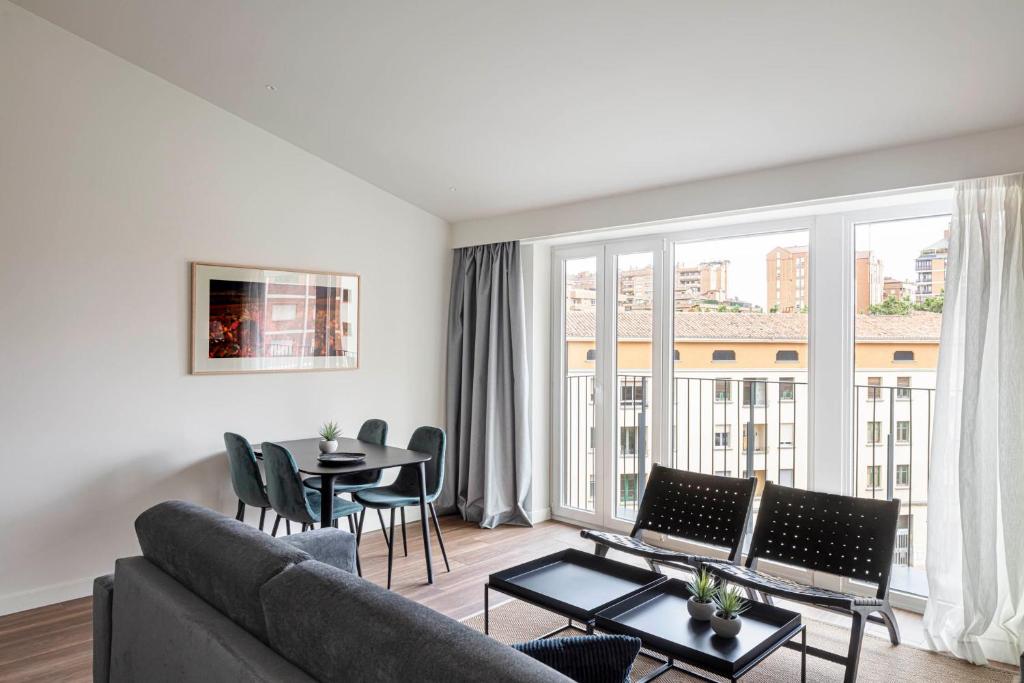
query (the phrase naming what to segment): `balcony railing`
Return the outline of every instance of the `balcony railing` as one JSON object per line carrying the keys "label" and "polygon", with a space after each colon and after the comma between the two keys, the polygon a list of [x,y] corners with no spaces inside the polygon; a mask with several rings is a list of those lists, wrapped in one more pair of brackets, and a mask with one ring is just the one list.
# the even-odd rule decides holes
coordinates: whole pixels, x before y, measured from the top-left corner
{"label": "balcony railing", "polygon": [[[934,410],[934,389],[902,386],[855,385],[854,490],[859,497],[900,499],[900,514],[894,565],[911,568],[924,567],[927,515],[927,487],[931,450],[931,438]],[[924,593],[923,577],[907,573],[906,580],[913,585],[906,590]]]}
{"label": "balcony railing", "polygon": [[[755,510],[765,481],[806,488],[808,455],[807,430],[808,385],[804,381],[676,376],[672,378],[671,408],[672,436],[670,452],[658,461],[676,468],[735,477],[756,476]],[[901,500],[901,511],[894,562],[905,574],[893,573],[894,589],[926,594],[923,576],[927,513],[927,483],[935,389],[903,386],[855,385],[854,490],[858,496]],[[619,519],[634,520],[652,461],[650,438],[652,386],[649,375],[620,374],[614,395],[616,416],[613,445],[615,449],[614,510]],[[594,375],[567,376],[562,501],[568,507],[592,511],[595,507],[595,442]]]}

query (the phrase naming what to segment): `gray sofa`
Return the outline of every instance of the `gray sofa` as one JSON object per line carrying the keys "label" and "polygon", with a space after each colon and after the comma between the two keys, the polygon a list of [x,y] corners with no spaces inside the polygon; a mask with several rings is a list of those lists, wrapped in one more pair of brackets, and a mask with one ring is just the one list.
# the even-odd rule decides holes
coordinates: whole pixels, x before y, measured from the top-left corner
{"label": "gray sofa", "polygon": [[174,501],[157,505],[140,515],[135,525],[143,556],[117,560],[114,574],[97,578],[94,585],[94,680],[106,682],[215,681],[419,681],[566,682],[570,679],[526,656],[432,610],[361,579],[354,574],[355,548],[353,535],[337,529],[323,529],[277,539],[216,512],[184,502]]}

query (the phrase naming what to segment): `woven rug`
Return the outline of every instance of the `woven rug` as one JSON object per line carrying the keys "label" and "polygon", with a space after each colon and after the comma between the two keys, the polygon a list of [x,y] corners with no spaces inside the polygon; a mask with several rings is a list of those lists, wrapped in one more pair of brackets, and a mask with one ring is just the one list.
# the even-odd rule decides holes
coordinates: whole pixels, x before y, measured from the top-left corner
{"label": "woven rug", "polygon": [[[975,683],[1009,683],[1018,680],[1016,671],[976,666],[950,657],[919,649],[908,645],[892,646],[887,639],[866,635],[864,639],[858,681],[864,683],[883,681],[891,683],[907,681],[922,681],[926,683],[942,683],[964,681]],[[490,609],[490,636],[502,642],[511,643],[527,641],[568,622],[563,618],[520,601],[512,600]],[[746,683],[792,683],[799,680],[800,657],[797,651],[781,648],[742,679]],[[808,643],[835,652],[846,653],[850,634],[839,627],[804,616],[808,629]],[[807,680],[814,682],[834,682],[843,680],[844,667],[808,655],[807,662]],[[641,653],[633,667],[634,680],[660,665],[657,661]],[[676,669],[656,679],[658,683],[684,682],[698,680]],[[483,632],[483,613],[465,619],[464,623]],[[579,635],[578,630],[565,635]]]}

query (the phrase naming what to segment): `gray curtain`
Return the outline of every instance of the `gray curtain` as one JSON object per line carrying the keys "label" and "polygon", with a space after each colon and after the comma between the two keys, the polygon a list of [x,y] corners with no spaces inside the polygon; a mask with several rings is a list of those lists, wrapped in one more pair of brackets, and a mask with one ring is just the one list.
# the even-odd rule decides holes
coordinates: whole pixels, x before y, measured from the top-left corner
{"label": "gray curtain", "polygon": [[531,480],[531,457],[528,416],[529,399],[523,278],[518,242],[509,242],[454,250],[449,311],[446,396],[448,445],[445,485],[438,504],[446,511],[457,509],[463,517],[487,529],[504,523],[530,525],[527,509]]}

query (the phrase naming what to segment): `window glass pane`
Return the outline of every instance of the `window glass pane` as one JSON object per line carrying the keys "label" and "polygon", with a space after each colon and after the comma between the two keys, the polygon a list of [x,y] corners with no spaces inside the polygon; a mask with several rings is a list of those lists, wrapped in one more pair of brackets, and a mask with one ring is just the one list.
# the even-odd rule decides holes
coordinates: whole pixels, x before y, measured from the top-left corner
{"label": "window glass pane", "polygon": [[740,477],[746,470],[758,480],[755,510],[765,481],[807,486],[807,323],[811,304],[808,232],[790,231],[675,244],[673,250],[673,350],[680,354],[672,364],[672,446],[670,465],[682,469]]}
{"label": "window glass pane", "polygon": [[566,507],[594,511],[594,466],[596,434],[595,424],[594,385],[597,351],[595,333],[597,294],[596,281],[597,257],[566,260],[564,266],[565,326],[563,333],[566,374],[564,378],[564,436],[562,460],[562,504]]}
{"label": "window glass pane", "polygon": [[615,460],[616,480],[616,517],[631,521],[635,519],[638,505],[638,485],[641,489],[650,469],[651,410],[652,406],[651,377],[653,361],[654,257],[652,252],[643,252],[616,256],[616,378],[620,400],[617,405],[616,416],[621,436]]}
{"label": "window glass pane", "polygon": [[948,243],[949,215],[862,224],[855,226],[856,256],[855,378],[854,383],[856,495],[875,498],[898,497],[901,502],[901,521],[891,583],[894,590],[927,595],[925,573],[928,469],[935,386]]}

